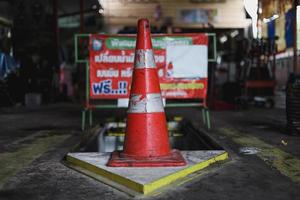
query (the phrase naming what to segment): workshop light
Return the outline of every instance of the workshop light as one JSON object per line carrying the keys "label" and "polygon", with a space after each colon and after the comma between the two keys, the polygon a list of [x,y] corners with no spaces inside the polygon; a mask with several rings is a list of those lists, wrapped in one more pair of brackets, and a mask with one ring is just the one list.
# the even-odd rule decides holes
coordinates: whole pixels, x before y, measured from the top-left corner
{"label": "workshop light", "polygon": [[103,9],[99,9],[98,13],[99,11],[99,14],[103,14],[104,13],[104,9],[102,8]]}
{"label": "workshop light", "polygon": [[219,37],[221,38],[219,39],[221,43],[225,43],[228,39],[229,38],[225,35],[221,36],[223,37]]}
{"label": "workshop light", "polygon": [[231,38],[235,38],[239,33],[239,31],[238,30],[234,30],[234,31],[230,33]]}
{"label": "workshop light", "polygon": [[98,7],[98,5],[96,4],[94,4],[90,7],[94,10],[96,10]]}
{"label": "workshop light", "polygon": [[263,22],[265,23],[269,23],[271,21],[270,18],[263,18]]}
{"label": "workshop light", "polygon": [[99,14],[103,14],[104,13],[104,9],[101,2],[103,0],[98,0],[99,4],[99,12],[98,10]]}
{"label": "workshop light", "polygon": [[274,14],[272,18],[273,18],[273,20],[278,18],[280,16],[278,14]]}
{"label": "workshop light", "polygon": [[274,14],[272,17],[268,18],[263,18],[263,22],[266,23],[267,23],[278,18],[280,16],[278,14]]}

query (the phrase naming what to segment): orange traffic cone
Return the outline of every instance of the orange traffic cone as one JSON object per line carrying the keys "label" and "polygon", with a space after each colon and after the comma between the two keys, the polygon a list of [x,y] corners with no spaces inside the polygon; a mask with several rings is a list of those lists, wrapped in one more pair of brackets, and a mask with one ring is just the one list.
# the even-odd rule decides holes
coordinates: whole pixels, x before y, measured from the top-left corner
{"label": "orange traffic cone", "polygon": [[148,19],[140,19],[138,22],[138,29],[135,54],[135,58],[130,97],[129,108],[127,112],[127,122],[124,146],[123,152],[114,151],[107,165],[113,167],[148,167],[171,166],[181,166],[186,165],[186,163],[180,152],[176,150],[171,150],[169,145],[167,125],[162,100],[157,70],[155,64],[150,33],[150,27]]}

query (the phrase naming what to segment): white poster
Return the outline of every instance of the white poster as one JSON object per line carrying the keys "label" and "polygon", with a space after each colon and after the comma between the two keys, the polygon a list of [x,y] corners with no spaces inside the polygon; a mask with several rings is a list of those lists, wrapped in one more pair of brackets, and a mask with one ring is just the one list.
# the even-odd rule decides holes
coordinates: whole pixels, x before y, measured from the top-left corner
{"label": "white poster", "polygon": [[167,66],[168,71],[167,76],[175,78],[207,78],[208,62],[208,50],[206,45],[189,45],[187,46],[167,46],[166,52]]}
{"label": "white poster", "polygon": [[127,98],[119,98],[117,102],[117,107],[120,107],[127,108],[129,104],[129,99]]}

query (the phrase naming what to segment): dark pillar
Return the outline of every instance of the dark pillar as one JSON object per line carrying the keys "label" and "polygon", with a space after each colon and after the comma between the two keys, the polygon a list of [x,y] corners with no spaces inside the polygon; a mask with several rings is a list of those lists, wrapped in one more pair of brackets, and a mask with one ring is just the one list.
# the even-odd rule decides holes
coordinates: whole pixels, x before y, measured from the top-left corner
{"label": "dark pillar", "polygon": [[293,71],[294,73],[298,73],[299,72],[298,65],[298,56],[297,39],[297,10],[298,0],[294,0],[293,7],[293,50],[294,54],[293,61]]}
{"label": "dark pillar", "polygon": [[80,32],[83,33],[84,31],[84,1],[83,0],[79,0],[80,2]]}
{"label": "dark pillar", "polygon": [[53,25],[55,41],[55,62],[57,68],[59,65],[59,35],[58,18],[58,0],[53,0],[53,23],[54,21]]}

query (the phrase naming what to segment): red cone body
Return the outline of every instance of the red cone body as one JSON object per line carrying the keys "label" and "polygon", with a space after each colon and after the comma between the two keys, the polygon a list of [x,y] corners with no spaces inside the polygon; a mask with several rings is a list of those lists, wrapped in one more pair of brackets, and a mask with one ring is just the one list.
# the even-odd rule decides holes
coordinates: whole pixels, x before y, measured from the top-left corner
{"label": "red cone body", "polygon": [[171,150],[169,145],[167,124],[162,101],[158,75],[154,59],[150,34],[150,25],[148,19],[140,19],[138,22],[138,29],[135,53],[135,58],[130,97],[129,107],[127,113],[127,121],[124,148],[123,152],[114,152],[111,157],[107,165],[114,167],[128,167],[132,166],[141,167],[168,166],[181,166],[187,164],[178,150]]}

